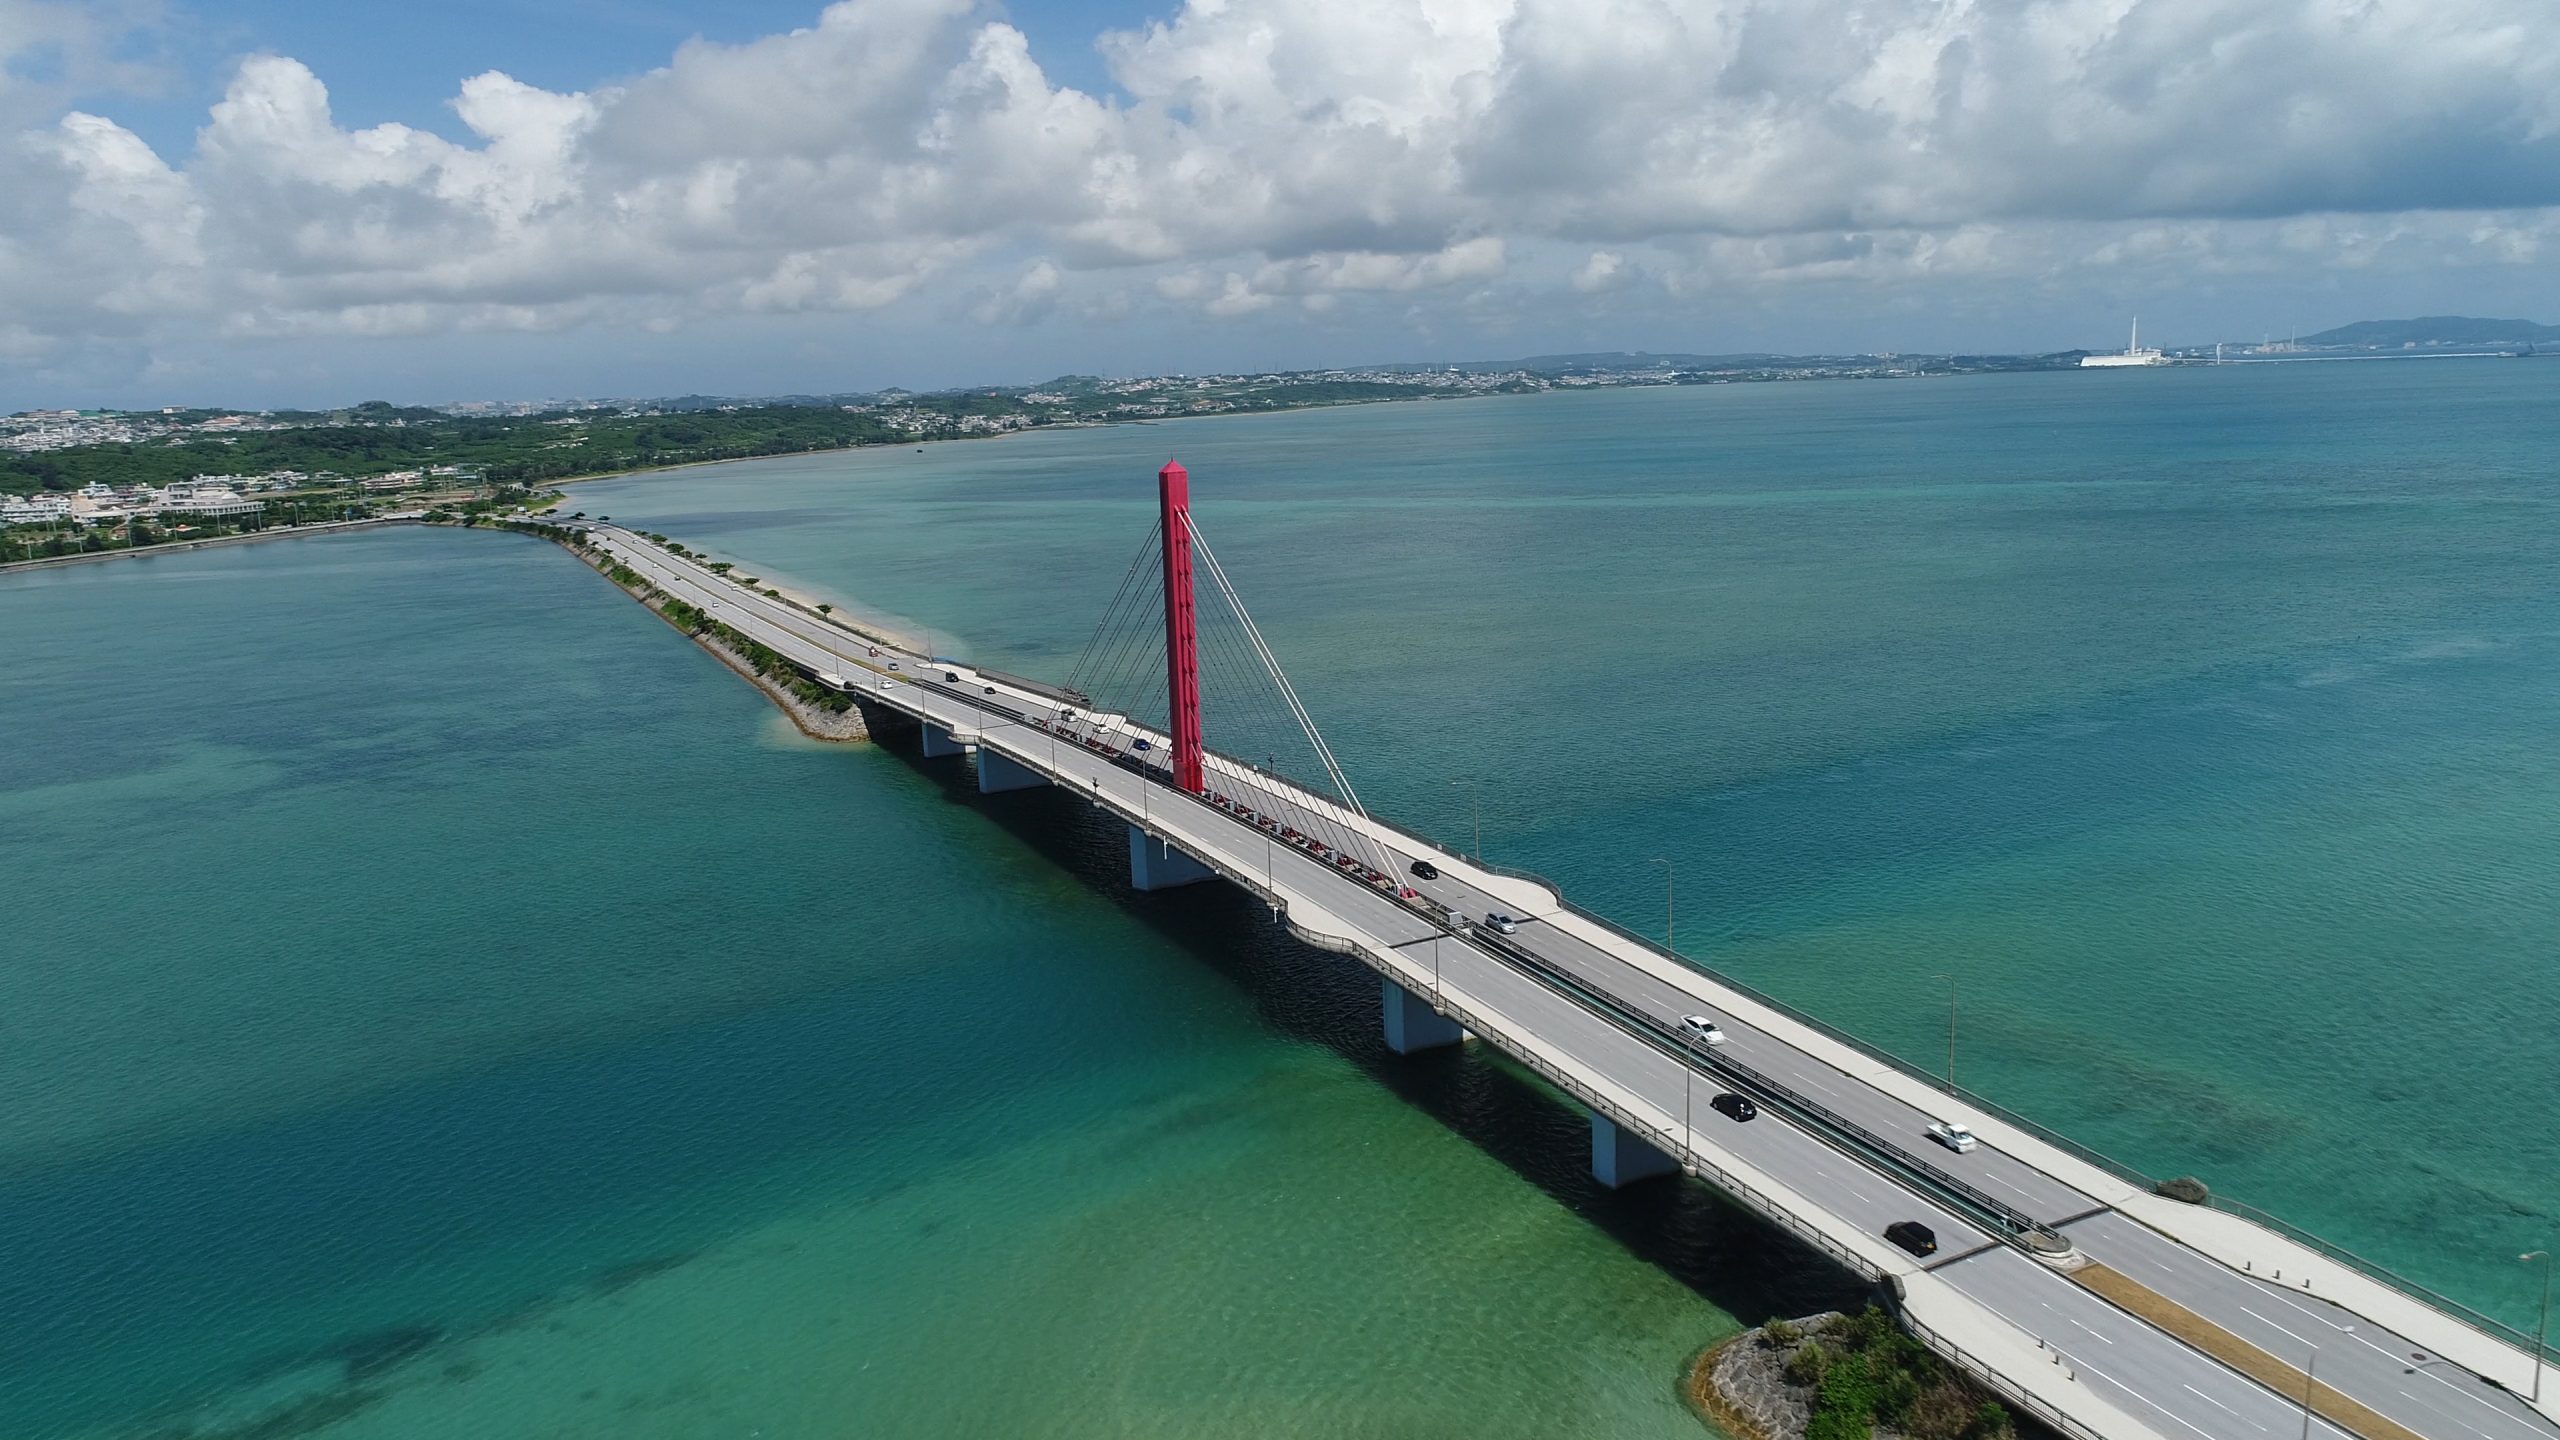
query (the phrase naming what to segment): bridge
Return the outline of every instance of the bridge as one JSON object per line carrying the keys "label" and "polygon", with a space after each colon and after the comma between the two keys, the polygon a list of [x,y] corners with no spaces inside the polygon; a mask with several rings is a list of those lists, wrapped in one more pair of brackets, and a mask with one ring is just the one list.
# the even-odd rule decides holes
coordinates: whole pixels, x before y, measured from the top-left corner
{"label": "bridge", "polygon": [[[1904,1327],[1943,1357],[2060,1434],[2092,1440],[2226,1440],[2263,1435],[2400,1440],[2560,1440],[2540,1336],[2523,1336],[2277,1223],[2157,1195],[2144,1179],[1986,1102],[1942,1086],[1812,1019],[1574,906],[1543,879],[1490,866],[1368,814],[1199,531],[1181,466],[1158,474],[1159,520],[1067,684],[1017,678],[892,644],[620,526],[589,524],[580,538],[669,598],[700,609],[858,703],[877,725],[913,724],[925,755],[970,757],[983,792],[1057,785],[1126,822],[1131,883],[1142,890],[1217,881],[1251,892],[1297,940],[1368,966],[1380,977],[1382,1036],[1398,1054],[1467,1043],[1493,1047],[1551,1082],[1589,1111],[1592,1173],[1611,1187],[1682,1175],[1711,1186],[1877,1287]],[[1263,680],[1274,710],[1302,729],[1323,781],[1302,780],[1207,744],[1202,675]],[[1202,578],[1236,623],[1204,631],[1197,591]],[[1886,1235],[1915,1221],[1935,1237],[1925,1254]],[[1956,1150],[1930,1134],[1945,1121],[1968,1126],[1975,1143]],[[1143,704],[1113,705],[1132,680]]]}

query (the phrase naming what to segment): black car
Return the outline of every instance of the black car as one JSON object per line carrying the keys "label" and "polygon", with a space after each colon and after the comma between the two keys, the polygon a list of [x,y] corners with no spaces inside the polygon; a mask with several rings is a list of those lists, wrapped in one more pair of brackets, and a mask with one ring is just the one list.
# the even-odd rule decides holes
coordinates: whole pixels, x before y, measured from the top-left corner
{"label": "black car", "polygon": [[1711,1101],[1711,1108],[1737,1122],[1747,1122],[1755,1118],[1758,1112],[1756,1103],[1748,1097],[1735,1092],[1727,1092],[1716,1095]]}
{"label": "black car", "polygon": [[1885,1238],[1916,1256],[1932,1255],[1938,1248],[1933,1229],[1919,1222],[1906,1220],[1892,1223],[1882,1232]]}
{"label": "black car", "polygon": [[960,678],[955,671],[944,671],[944,678],[946,682],[958,682]]}
{"label": "black car", "polygon": [[1427,860],[1414,860],[1409,867],[1412,876],[1425,880],[1432,880],[1440,877],[1439,869]]}

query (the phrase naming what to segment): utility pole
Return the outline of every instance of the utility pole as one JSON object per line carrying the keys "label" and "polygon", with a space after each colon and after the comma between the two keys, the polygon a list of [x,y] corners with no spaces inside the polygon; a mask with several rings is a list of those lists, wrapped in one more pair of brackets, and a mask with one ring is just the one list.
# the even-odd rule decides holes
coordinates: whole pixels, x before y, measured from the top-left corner
{"label": "utility pole", "polygon": [[1474,857],[1480,864],[1482,860],[1480,798],[1480,782],[1473,779],[1460,779],[1449,782],[1452,788],[1467,788],[1470,798]]}

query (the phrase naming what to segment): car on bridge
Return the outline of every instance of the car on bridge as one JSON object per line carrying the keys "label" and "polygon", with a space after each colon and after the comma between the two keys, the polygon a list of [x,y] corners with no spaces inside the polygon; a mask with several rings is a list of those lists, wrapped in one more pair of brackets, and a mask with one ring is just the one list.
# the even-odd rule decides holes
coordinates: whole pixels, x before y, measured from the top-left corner
{"label": "car on bridge", "polygon": [[1434,880],[1440,878],[1441,871],[1428,860],[1418,859],[1411,863],[1409,870],[1414,877],[1425,880]]}
{"label": "car on bridge", "polygon": [[1928,1226],[1917,1221],[1905,1220],[1894,1222],[1887,1226],[1883,1233],[1885,1238],[1916,1256],[1925,1257],[1935,1253],[1938,1247],[1934,1231]]}
{"label": "car on bridge", "polygon": [[1690,1040],[1712,1046],[1718,1046],[1726,1043],[1726,1036],[1713,1017],[1701,1014],[1690,1014],[1682,1017],[1682,1025],[1686,1035]]}
{"label": "car on bridge", "polygon": [[1747,1122],[1755,1119],[1758,1112],[1757,1104],[1748,1097],[1734,1092],[1727,1092],[1716,1095],[1710,1102],[1711,1108],[1737,1122]]}
{"label": "car on bridge", "polygon": [[1497,932],[1508,935],[1516,933],[1519,927],[1516,919],[1503,912],[1490,912],[1486,915],[1484,923]]}
{"label": "car on bridge", "polygon": [[1933,1140],[1952,1151],[1959,1153],[1971,1152],[1978,1143],[1977,1139],[1962,1122],[1939,1120],[1931,1123],[1927,1128],[1927,1132]]}

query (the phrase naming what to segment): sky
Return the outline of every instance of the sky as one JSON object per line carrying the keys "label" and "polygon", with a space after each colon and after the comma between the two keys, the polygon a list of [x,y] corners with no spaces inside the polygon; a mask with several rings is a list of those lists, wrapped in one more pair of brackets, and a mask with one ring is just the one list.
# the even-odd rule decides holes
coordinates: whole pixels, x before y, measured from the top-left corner
{"label": "sky", "polygon": [[2444,313],[2560,320],[2560,5],[2551,0],[1014,0],[436,0],[0,0],[0,405],[312,405],[567,397],[811,393],[1120,375],[1514,357],[1567,350],[2021,352],[2116,346],[2137,313],[2147,341],[2251,341],[2363,319]]}

